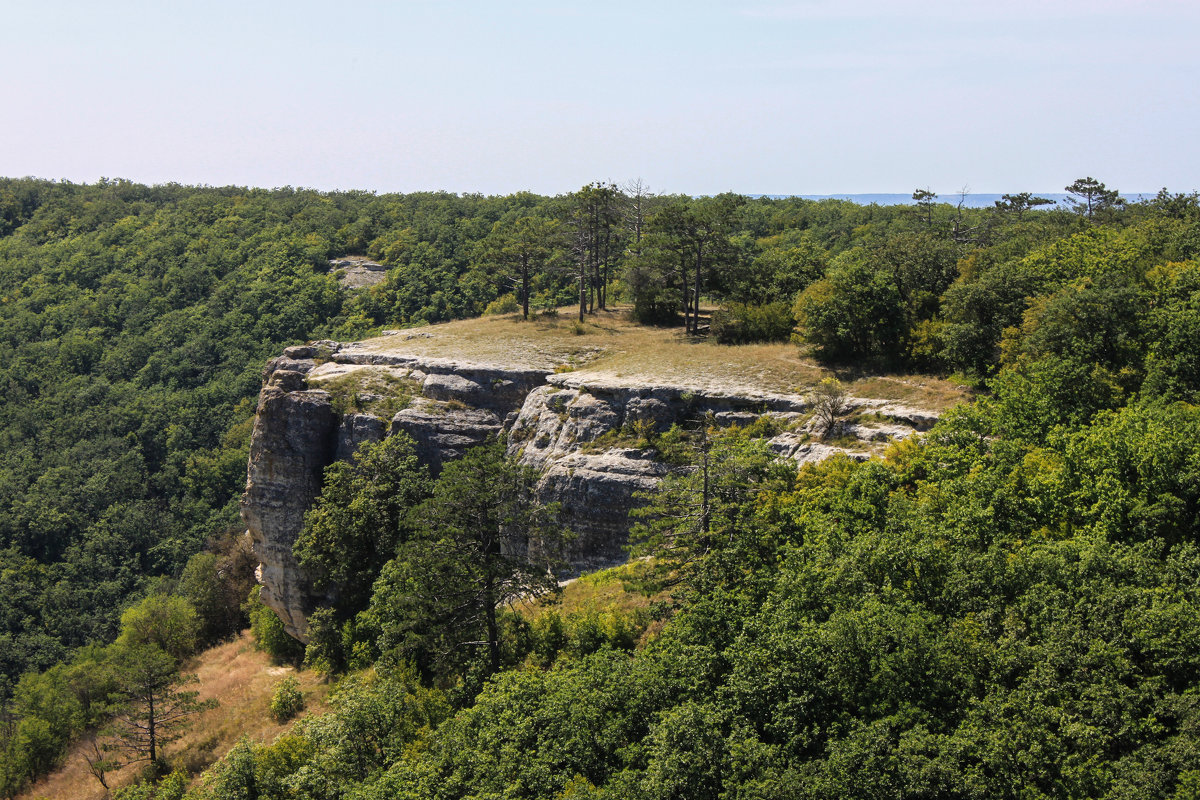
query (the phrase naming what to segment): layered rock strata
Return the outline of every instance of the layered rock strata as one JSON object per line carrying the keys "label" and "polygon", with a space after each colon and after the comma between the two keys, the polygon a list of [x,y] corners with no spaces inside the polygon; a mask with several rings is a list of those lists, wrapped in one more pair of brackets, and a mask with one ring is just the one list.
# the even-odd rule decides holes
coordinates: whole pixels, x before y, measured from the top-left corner
{"label": "layered rock strata", "polygon": [[[499,433],[507,433],[510,454],[541,473],[539,498],[560,505],[562,518],[575,534],[567,557],[576,572],[624,561],[630,510],[638,504],[638,493],[653,488],[669,469],[654,459],[654,451],[619,444],[639,438],[613,433],[661,431],[706,417],[721,425],[746,425],[768,415],[782,431],[768,441],[780,457],[804,463],[839,453],[862,459],[888,441],[903,438],[934,423],[937,414],[871,401],[854,401],[858,410],[868,412],[871,420],[844,427],[836,445],[814,438],[803,397],[752,391],[729,393],[699,392],[680,386],[641,386],[594,376],[365,351],[353,345],[319,342],[289,349],[267,366],[255,424],[242,512],[259,557],[263,601],[278,613],[291,635],[304,639],[307,615],[317,600],[292,554],[292,545],[303,524],[303,516],[320,492],[323,469],[336,460],[349,460],[363,442],[379,440],[403,430],[415,440],[420,458],[436,473],[448,461]],[[335,408],[346,393],[367,410],[339,414]],[[392,407],[401,390],[413,392],[402,408]]]}

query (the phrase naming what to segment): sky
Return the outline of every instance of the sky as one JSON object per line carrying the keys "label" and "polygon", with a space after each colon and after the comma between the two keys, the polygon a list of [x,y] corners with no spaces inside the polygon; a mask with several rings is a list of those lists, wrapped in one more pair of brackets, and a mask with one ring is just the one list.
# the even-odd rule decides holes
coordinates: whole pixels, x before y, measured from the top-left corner
{"label": "sky", "polygon": [[744,2],[394,0],[390,2],[39,0],[0,0],[0,174],[89,182],[105,177],[153,183],[308,187],[329,190],[565,193],[593,180],[622,182],[640,177],[653,191],[674,193],[817,194],[913,191],[1058,192],[1073,179],[1090,175],[1123,192],[1200,190],[1200,3],[1195,0],[748,0]]}

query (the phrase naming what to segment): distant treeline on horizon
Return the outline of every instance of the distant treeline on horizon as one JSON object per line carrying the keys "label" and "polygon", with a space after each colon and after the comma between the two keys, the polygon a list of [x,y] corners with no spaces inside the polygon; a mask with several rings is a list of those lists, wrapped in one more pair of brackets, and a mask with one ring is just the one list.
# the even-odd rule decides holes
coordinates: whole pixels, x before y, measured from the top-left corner
{"label": "distant treeline on horizon", "polygon": [[[785,199],[795,197],[810,200],[820,200],[833,199],[850,201],[862,205],[911,205],[915,203],[911,194],[865,193],[866,194],[788,195],[764,194],[750,194],[745,196],[756,198]],[[960,197],[965,208],[986,208],[994,206],[996,202],[1002,200],[1004,194],[976,193],[968,193]],[[1035,193],[1034,195],[1053,201],[1058,207],[1068,208],[1071,195],[1064,193]],[[1139,192],[1122,195],[1127,201],[1135,202],[1153,198],[1156,192]],[[954,205],[958,204],[960,196],[957,192],[937,195],[937,201]]]}

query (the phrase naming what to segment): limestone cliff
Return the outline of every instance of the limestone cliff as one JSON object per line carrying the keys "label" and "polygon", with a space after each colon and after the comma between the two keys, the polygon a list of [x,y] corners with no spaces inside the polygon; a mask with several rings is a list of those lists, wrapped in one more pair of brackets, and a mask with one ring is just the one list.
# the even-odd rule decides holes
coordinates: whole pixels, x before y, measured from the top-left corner
{"label": "limestone cliff", "polygon": [[308,582],[292,555],[292,543],[302,527],[304,514],[321,489],[323,470],[335,458],[338,423],[327,392],[307,388],[299,371],[275,370],[269,374],[260,396],[251,444],[246,491],[241,504],[242,517],[250,533],[260,564],[257,576],[263,587],[261,600],[279,614],[289,632],[299,637],[304,634],[311,593]]}
{"label": "limestone cliff", "polygon": [[[262,599],[279,614],[291,635],[304,639],[307,615],[317,600],[292,555],[292,544],[302,527],[304,514],[319,493],[323,469],[335,460],[351,458],[358,445],[404,430],[416,441],[420,457],[436,472],[448,460],[502,432],[508,436],[510,454],[540,471],[539,497],[560,504],[563,520],[576,533],[568,557],[575,571],[594,568],[624,561],[630,509],[637,504],[636,492],[653,488],[669,469],[654,459],[654,450],[628,446],[637,436],[617,436],[621,432],[660,430],[708,416],[720,425],[748,424],[767,414],[784,430],[768,442],[780,456],[801,462],[817,460],[839,452],[864,459],[886,441],[902,438],[931,425],[937,415],[869,400],[855,400],[859,421],[846,427],[836,446],[814,438],[804,397],[753,390],[719,391],[680,385],[657,385],[579,373],[366,350],[357,345],[319,342],[289,349],[268,365],[255,422],[242,514],[261,562]],[[337,412],[349,405],[361,410]]]}

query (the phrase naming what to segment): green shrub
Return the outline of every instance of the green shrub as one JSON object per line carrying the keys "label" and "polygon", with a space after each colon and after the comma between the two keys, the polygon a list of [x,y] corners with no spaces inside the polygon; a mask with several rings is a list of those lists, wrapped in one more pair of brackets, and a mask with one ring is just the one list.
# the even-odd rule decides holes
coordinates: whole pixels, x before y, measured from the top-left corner
{"label": "green shrub", "polygon": [[256,747],[244,736],[215,767],[206,776],[204,791],[200,796],[206,800],[247,800],[261,796],[257,786],[256,773]]}
{"label": "green shrub", "polygon": [[711,332],[718,342],[724,344],[740,344],[760,342],[787,341],[792,333],[795,323],[791,308],[784,301],[761,305],[734,303],[713,313],[711,325]]}
{"label": "green shrub", "polygon": [[182,800],[186,794],[188,782],[188,777],[182,770],[176,769],[156,782],[152,777],[118,789],[112,795],[115,800]]}
{"label": "green shrub", "polygon": [[500,296],[487,305],[483,313],[485,316],[490,315],[500,315],[518,312],[521,308],[514,294],[511,293]]}
{"label": "green shrub", "polygon": [[267,653],[277,662],[298,663],[303,656],[304,652],[303,645],[288,634],[282,622],[274,611],[264,605],[260,599],[262,586],[257,586],[252,590],[244,607],[250,619],[250,628],[258,649]]}
{"label": "green shrub", "polygon": [[562,652],[580,659],[605,647],[617,650],[633,651],[648,622],[643,612],[623,612],[615,609],[601,610],[590,608],[585,610],[563,614],[556,610],[549,610],[534,621],[530,631],[529,651],[534,662],[543,667],[550,667]]}
{"label": "green shrub", "polygon": [[279,682],[274,691],[270,705],[270,711],[272,718],[281,723],[291,719],[304,709],[304,699],[297,680],[294,675],[288,675]]}

